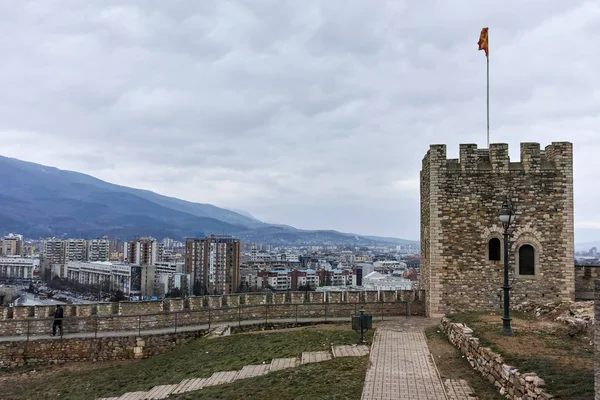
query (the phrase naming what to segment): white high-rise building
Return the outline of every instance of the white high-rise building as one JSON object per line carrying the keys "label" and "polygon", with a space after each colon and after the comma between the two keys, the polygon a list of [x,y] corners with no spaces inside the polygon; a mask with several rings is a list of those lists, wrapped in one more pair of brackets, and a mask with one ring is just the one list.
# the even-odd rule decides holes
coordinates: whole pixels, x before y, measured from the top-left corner
{"label": "white high-rise building", "polygon": [[87,260],[92,262],[109,261],[110,253],[110,243],[108,239],[93,239],[87,241]]}
{"label": "white high-rise building", "polygon": [[42,251],[42,255],[53,264],[65,264],[65,251],[66,241],[56,238],[49,238],[43,241]]}
{"label": "white high-rise building", "polygon": [[124,243],[124,262],[131,264],[135,264],[140,266],[149,265],[155,265],[158,260],[158,244],[154,238],[139,238],[132,241]]}
{"label": "white high-rise building", "polygon": [[65,259],[67,261],[87,261],[87,245],[86,240],[82,239],[67,239],[65,246],[65,254],[66,252]]}

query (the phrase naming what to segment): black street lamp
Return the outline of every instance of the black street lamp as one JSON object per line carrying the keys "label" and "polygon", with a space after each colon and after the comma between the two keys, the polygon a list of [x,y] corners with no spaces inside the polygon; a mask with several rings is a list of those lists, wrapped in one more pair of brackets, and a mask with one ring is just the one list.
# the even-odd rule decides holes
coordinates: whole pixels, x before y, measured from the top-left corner
{"label": "black street lamp", "polygon": [[512,336],[513,332],[511,327],[510,308],[510,301],[509,292],[511,288],[509,284],[509,254],[508,250],[509,242],[509,229],[515,218],[515,209],[510,201],[507,197],[504,201],[500,210],[499,217],[504,229],[504,283],[502,287],[504,298],[504,314],[502,318],[503,324],[502,335],[508,336]]}

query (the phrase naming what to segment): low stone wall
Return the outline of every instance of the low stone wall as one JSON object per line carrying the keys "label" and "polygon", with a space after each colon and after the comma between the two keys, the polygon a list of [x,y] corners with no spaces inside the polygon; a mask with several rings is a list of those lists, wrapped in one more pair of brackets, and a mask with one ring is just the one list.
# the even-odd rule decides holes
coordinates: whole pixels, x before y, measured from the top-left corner
{"label": "low stone wall", "polygon": [[575,265],[574,271],[575,279],[575,296],[576,300],[594,300],[594,282],[600,278],[600,265]]}
{"label": "low stone wall", "polygon": [[545,392],[543,388],[545,384],[543,380],[534,373],[521,373],[515,368],[504,363],[502,357],[488,348],[480,345],[479,339],[473,336],[473,331],[464,324],[458,323],[453,323],[448,319],[444,317],[441,321],[441,328],[448,337],[451,343],[458,348],[467,358],[470,364],[476,369],[498,389],[501,394],[512,400],[541,400],[552,399],[553,396]]}
{"label": "low stone wall", "polygon": [[[90,305],[66,305],[63,323],[63,333],[123,331],[138,331],[179,326],[186,326],[250,320],[268,320],[319,317],[349,317],[356,314],[360,307],[373,316],[400,316],[409,313],[413,315],[424,315],[424,304],[409,291],[321,293],[317,292],[265,293],[242,294],[238,295],[193,297],[184,299],[167,299],[160,301],[101,303]],[[20,306],[18,307],[0,308],[0,336],[18,336],[48,333],[52,325],[53,306]]]}
{"label": "low stone wall", "polygon": [[145,358],[169,352],[177,347],[207,334],[208,330],[199,330],[197,331],[146,336],[140,337],[133,336],[93,338],[55,339],[45,339],[26,341],[0,342],[0,369],[10,368],[27,365],[43,365],[68,362],[122,360]]}

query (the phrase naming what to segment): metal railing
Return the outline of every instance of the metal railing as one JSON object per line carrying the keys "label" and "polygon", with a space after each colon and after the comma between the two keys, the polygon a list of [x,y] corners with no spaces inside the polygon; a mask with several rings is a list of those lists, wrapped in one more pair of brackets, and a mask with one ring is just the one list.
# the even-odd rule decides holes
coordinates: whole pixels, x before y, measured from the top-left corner
{"label": "metal railing", "polygon": [[[59,333],[60,338],[64,335],[79,337],[97,338],[99,336],[120,336],[185,332],[205,329],[209,330],[216,324],[225,324],[238,326],[277,323],[329,322],[349,320],[352,315],[357,315],[361,308],[374,317],[383,320],[387,316],[411,316],[411,301],[378,301],[376,302],[350,303],[319,303],[243,305],[230,307],[210,308],[191,310],[186,309],[177,311],[129,315],[110,314],[106,315],[74,316],[67,316],[62,319],[62,328]],[[54,317],[42,318],[31,317],[24,319],[12,319],[0,320],[0,340],[26,340],[51,333]]]}

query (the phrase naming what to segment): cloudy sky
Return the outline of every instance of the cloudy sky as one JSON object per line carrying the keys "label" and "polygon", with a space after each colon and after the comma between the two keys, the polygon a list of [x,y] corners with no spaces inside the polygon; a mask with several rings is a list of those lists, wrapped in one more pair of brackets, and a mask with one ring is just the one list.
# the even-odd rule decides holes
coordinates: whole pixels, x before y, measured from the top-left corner
{"label": "cloudy sky", "polygon": [[247,0],[233,1],[160,0],[140,1],[21,0],[0,2],[0,89],[0,154],[86,173],[114,183],[148,189],[187,200],[246,210],[260,219],[305,228],[329,228],[343,231],[418,239],[419,175],[421,160],[431,143],[447,143],[449,157],[458,157],[459,142],[485,144],[485,55],[476,48],[481,27],[490,26],[491,122],[492,142],[509,142],[513,161],[518,161],[520,141],[550,142],[567,140],[574,142],[576,242],[600,240],[599,182],[600,178],[600,55],[600,3],[594,0],[482,1]]}

